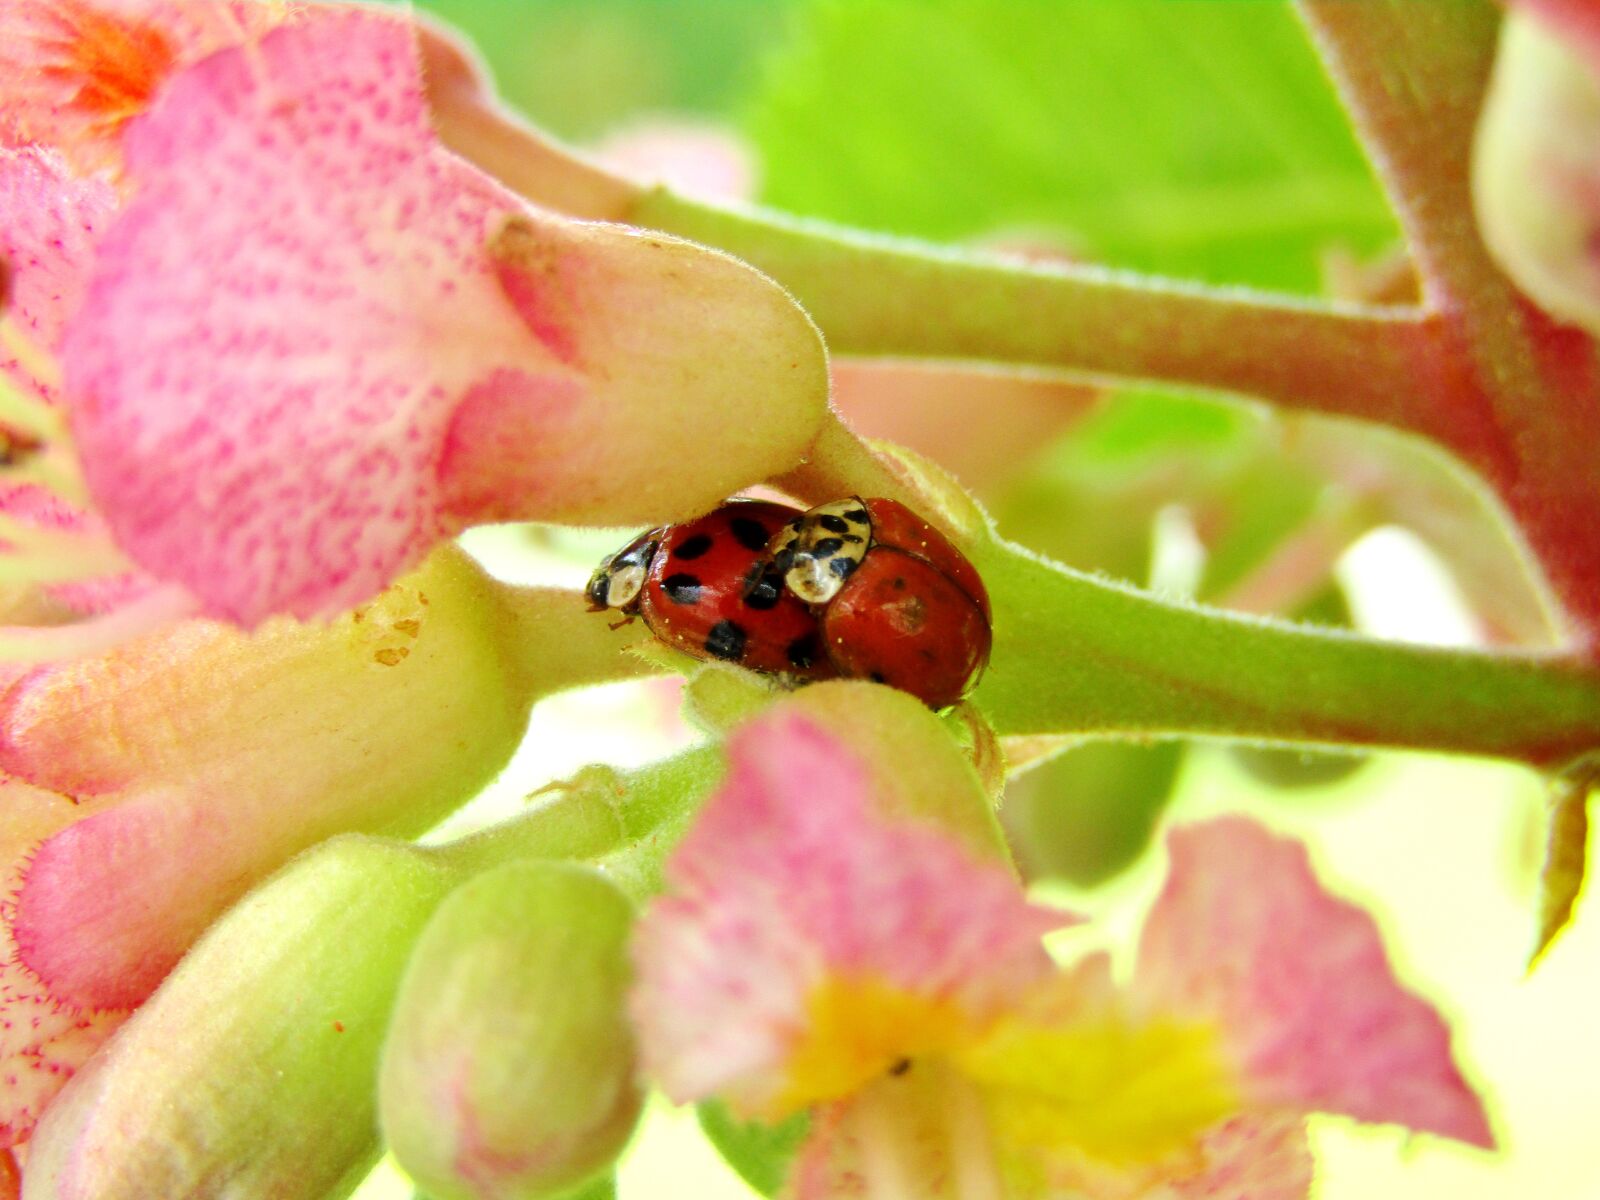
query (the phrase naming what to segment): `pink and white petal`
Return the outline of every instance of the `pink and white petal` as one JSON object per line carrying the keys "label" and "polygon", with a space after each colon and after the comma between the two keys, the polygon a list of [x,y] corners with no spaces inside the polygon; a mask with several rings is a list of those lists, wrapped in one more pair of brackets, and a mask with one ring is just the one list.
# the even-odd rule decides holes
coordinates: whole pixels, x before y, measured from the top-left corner
{"label": "pink and white petal", "polygon": [[263,31],[289,12],[283,4],[241,0],[0,0],[0,144],[49,144],[58,146],[83,173],[117,165],[117,139],[125,122],[143,108],[177,67]]}
{"label": "pink and white petal", "polygon": [[634,941],[639,978],[634,1007],[647,1068],[677,1100],[720,1095],[744,1111],[764,1111],[783,1093],[785,1058],[808,1033],[807,1001],[815,988],[829,980],[871,980],[903,993],[949,1005],[978,1022],[988,1020],[1054,971],[1039,939],[1065,922],[1061,914],[1031,906],[1003,866],[978,860],[953,839],[928,824],[886,822],[874,816],[868,769],[844,744],[805,718],[784,713],[754,721],[729,739],[729,773],[667,865],[668,894],[647,910]]}
{"label": "pink and white petal", "polygon": [[[440,148],[428,123],[410,27],[370,9],[313,10],[245,50],[223,51],[175,77],[149,115],[130,126],[123,145],[136,196],[101,246],[96,282],[66,342],[66,369],[86,476],[120,543],[152,575],[188,586],[212,613],[249,625],[276,611],[321,616],[365,599],[438,540],[477,520],[557,518],[616,523],[701,512],[730,491],[798,462],[826,408],[826,378],[820,339],[804,314],[770,281],[725,256],[623,229],[528,215],[504,189]],[[687,455],[695,470],[662,470]]]}
{"label": "pink and white petal", "polygon": [[1204,1164],[1196,1171],[1173,1179],[1165,1192],[1158,1190],[1149,1200],[1168,1194],[1175,1200],[1306,1200],[1316,1172],[1302,1116],[1242,1116],[1210,1130],[1197,1150]]}
{"label": "pink and white petal", "polygon": [[850,1200],[874,1197],[915,1197],[922,1200],[1027,1200],[1045,1193],[1018,1179],[1007,1180],[986,1120],[981,1097],[972,1084],[936,1061],[917,1063],[902,1074],[880,1078],[848,1100],[823,1106],[812,1114],[811,1132],[797,1155],[782,1193],[784,1200]]}
{"label": "pink and white petal", "polygon": [[1486,1147],[1494,1143],[1483,1105],[1452,1059],[1449,1030],[1435,1007],[1400,984],[1387,958],[1377,927],[1364,910],[1327,892],[1316,879],[1304,847],[1242,818],[1227,818],[1175,831],[1169,839],[1170,874],[1143,931],[1134,983],[1135,993],[1153,1010],[1220,1019],[1252,1100],[1267,1106],[1339,1113],[1372,1122],[1395,1123]]}
{"label": "pink and white petal", "polygon": [[[37,349],[49,354],[58,350],[67,317],[81,304],[93,263],[94,243],[115,213],[117,202],[113,189],[101,178],[74,178],[61,156],[47,149],[30,147],[21,149],[0,149],[0,256],[9,266],[12,276],[10,303],[4,314]],[[0,346],[0,371],[30,394],[54,400],[53,389],[27,371]]]}
{"label": "pink and white petal", "polygon": [[1493,74],[1479,122],[1473,156],[1472,183],[1474,205],[1483,239],[1501,268],[1546,311],[1561,319],[1600,333],[1600,51],[1600,43],[1591,40],[1600,24],[1592,6],[1552,4],[1542,6],[1563,17],[1581,8],[1591,14],[1584,23],[1545,24],[1542,14],[1511,12],[1505,19]]}
{"label": "pink and white petal", "polygon": [[[77,1068],[123,1019],[123,1013],[97,1011],[62,1001],[19,962],[9,926],[11,900],[6,901],[6,924],[0,924],[0,1146],[11,1146],[27,1138],[44,1107]],[[61,795],[0,776],[0,860],[6,864],[0,874],[0,887],[13,896],[32,845],[92,811]]]}
{"label": "pink and white petal", "polygon": [[516,201],[486,178],[436,148],[419,88],[412,34],[404,22],[369,10],[313,11],[247,49],[221,52],[174,77],[150,113],[129,127],[123,146],[137,195],[101,244],[95,282],[66,339],[65,360],[77,439],[89,482],[121,545],[154,574],[189,585],[214,614],[253,624],[275,610],[317,617],[363,601],[415,561],[444,533],[434,471],[454,403],[476,383],[520,366],[500,388],[544,390],[543,368],[562,374],[502,298],[482,245]]}
{"label": "pink and white petal", "polygon": [[530,211],[511,216],[487,247],[505,295],[546,350],[587,384],[566,403],[462,406],[439,467],[445,503],[455,517],[467,523],[533,518],[590,524],[633,524],[690,518],[706,511],[729,494],[796,466],[812,443],[826,407],[827,376],[819,335],[807,316],[775,283],[728,255],[663,235],[609,223],[581,222]]}
{"label": "pink and white petal", "polygon": [[1557,32],[1568,42],[1576,45],[1596,72],[1600,74],[1600,8],[1590,0],[1506,0],[1506,7],[1533,14],[1550,29]]}

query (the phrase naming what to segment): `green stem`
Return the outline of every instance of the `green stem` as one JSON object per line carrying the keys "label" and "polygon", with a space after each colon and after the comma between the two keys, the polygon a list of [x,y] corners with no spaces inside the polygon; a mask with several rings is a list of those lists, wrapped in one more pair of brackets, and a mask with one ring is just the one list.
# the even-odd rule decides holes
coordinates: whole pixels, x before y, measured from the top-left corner
{"label": "green stem", "polygon": [[758,266],[794,292],[822,328],[834,353],[864,355],[992,360],[1249,394],[1295,407],[1372,420],[1418,432],[1432,425],[1427,413],[1414,402],[1417,364],[1432,353],[1432,334],[1419,310],[1304,301],[1242,289],[1217,289],[1083,266],[1036,266],[790,219],[769,211],[723,209],[658,188],[641,193],[625,214],[626,220],[721,248]]}
{"label": "green stem", "polygon": [[1600,747],[1600,669],[1572,659],[1453,650],[1374,641],[1332,631],[1262,620],[1162,600],[1042,561],[999,541],[975,557],[995,601],[995,641],[992,664],[975,697],[1001,735],[1213,736],[1237,739],[1429,750],[1501,757],[1543,768],[1557,767]]}
{"label": "green stem", "polygon": [[443,865],[465,877],[500,864],[530,857],[590,862],[603,868],[637,899],[658,890],[661,864],[701,802],[720,778],[724,766],[720,747],[706,744],[626,773],[603,767],[588,767],[576,777],[534,794],[539,803],[524,815],[429,850]]}
{"label": "green stem", "polygon": [[524,683],[524,691],[537,699],[569,688],[636,678],[654,673],[657,669],[628,649],[649,639],[649,631],[638,621],[615,628],[615,614],[588,612],[586,599],[577,590],[554,587],[516,586],[496,583],[508,667]]}

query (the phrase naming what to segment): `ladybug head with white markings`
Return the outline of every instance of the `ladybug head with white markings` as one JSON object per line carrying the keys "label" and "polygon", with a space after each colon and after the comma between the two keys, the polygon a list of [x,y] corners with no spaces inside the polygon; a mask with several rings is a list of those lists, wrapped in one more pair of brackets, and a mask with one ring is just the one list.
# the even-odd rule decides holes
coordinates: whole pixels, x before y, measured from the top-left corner
{"label": "ladybug head with white markings", "polygon": [[627,545],[603,561],[591,576],[585,590],[590,612],[599,612],[611,609],[627,612],[635,611],[646,582],[651,564],[660,544],[664,529],[654,529],[640,535]]}

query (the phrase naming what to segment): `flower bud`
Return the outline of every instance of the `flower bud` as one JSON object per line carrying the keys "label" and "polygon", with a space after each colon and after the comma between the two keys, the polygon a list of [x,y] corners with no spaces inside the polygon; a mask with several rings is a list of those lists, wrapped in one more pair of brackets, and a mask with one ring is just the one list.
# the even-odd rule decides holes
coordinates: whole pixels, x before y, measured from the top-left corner
{"label": "flower bud", "polygon": [[30,1146],[23,1194],[29,1200],[195,1200],[222,1195],[319,1197],[336,1193],[372,1164],[378,1153],[374,1076],[392,1002],[414,940],[456,879],[423,851],[363,836],[338,837],[310,852],[241,902],[213,927],[153,996],[67,1086],[45,1114]]}
{"label": "flower bud", "polygon": [[522,1200],[564,1190],[611,1164],[637,1121],[642,1098],[634,1080],[634,1040],[623,1009],[629,977],[625,948],[633,916],[630,904],[617,888],[592,869],[554,862],[517,862],[483,873],[451,895],[430,922],[408,966],[383,1056],[379,1093],[383,1131],[398,1162],[436,1200]]}
{"label": "flower bud", "polygon": [[974,730],[959,721],[955,732],[908,693],[861,681],[829,681],[812,685],[766,710],[771,714],[790,713],[806,716],[860,757],[871,775],[873,804],[879,817],[891,820],[913,819],[934,823],[982,858],[1010,858],[980,773],[957,737],[976,737]]}
{"label": "flower bud", "polygon": [[95,658],[38,669],[0,699],[0,767],[29,783],[96,803],[83,819],[46,838],[31,853],[9,917],[26,965],[57,998],[84,1009],[127,1008],[141,1001],[211,920],[250,886],[303,848],[347,829],[406,836],[422,832],[479,789],[503,764],[520,738],[535,684],[514,677],[502,639],[504,614],[493,584],[466,556],[452,548],[366,607],[324,628],[279,621],[250,636],[211,623],[191,622]]}

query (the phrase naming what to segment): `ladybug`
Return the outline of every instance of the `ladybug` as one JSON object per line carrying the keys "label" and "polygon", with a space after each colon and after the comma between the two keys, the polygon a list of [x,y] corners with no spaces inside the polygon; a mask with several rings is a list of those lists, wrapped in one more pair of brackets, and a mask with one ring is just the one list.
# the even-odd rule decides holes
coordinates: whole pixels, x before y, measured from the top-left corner
{"label": "ladybug", "polygon": [[769,545],[769,556],[787,591],[807,603],[818,616],[827,658],[840,675],[875,680],[914,694],[936,710],[957,702],[972,689],[988,660],[992,644],[990,604],[984,584],[970,561],[937,529],[904,505],[891,499],[850,497],[814,508],[788,521]]}
{"label": "ladybug", "polygon": [[760,672],[811,680],[833,677],[837,673],[824,652],[816,618],[804,602],[786,590],[766,553],[770,541],[785,523],[800,516],[800,509],[772,502],[735,499],[694,520],[647,531],[601,563],[585,588],[591,611],[616,610],[641,617],[657,639],[691,656],[735,663]]}

